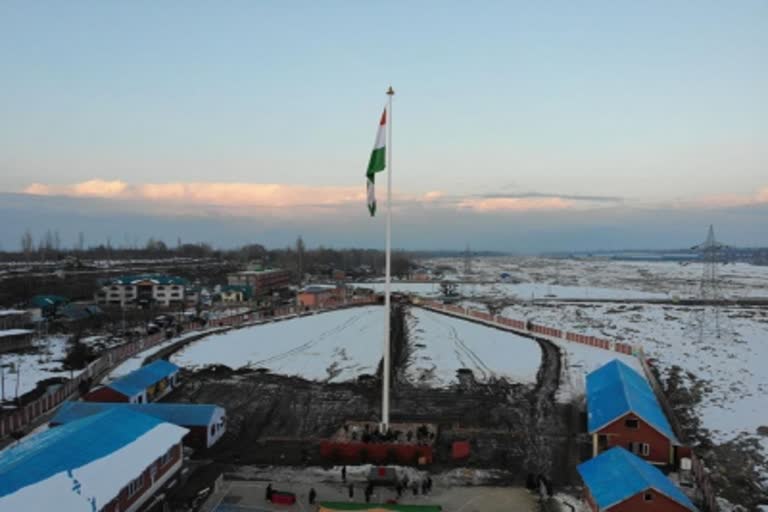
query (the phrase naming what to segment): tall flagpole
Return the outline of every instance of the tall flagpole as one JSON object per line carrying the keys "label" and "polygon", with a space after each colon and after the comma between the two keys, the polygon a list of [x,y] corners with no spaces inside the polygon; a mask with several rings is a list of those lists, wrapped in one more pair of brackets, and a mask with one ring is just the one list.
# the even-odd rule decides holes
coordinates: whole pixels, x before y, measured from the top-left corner
{"label": "tall flagpole", "polygon": [[390,85],[387,93],[388,97],[387,118],[387,137],[386,150],[388,154],[386,159],[387,171],[387,218],[386,222],[385,287],[385,306],[384,337],[382,379],[382,431],[385,432],[389,429],[390,403],[390,337],[391,331],[390,327],[391,311],[390,295],[391,289],[391,227],[392,221],[391,198],[392,194],[391,190],[392,176],[392,100],[394,91]]}

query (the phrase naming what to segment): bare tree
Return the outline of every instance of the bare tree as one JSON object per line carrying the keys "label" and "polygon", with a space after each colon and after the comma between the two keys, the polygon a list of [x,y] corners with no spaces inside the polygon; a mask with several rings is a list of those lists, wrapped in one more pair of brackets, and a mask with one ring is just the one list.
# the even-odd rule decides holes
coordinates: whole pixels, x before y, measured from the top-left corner
{"label": "bare tree", "polygon": [[303,272],[304,261],[305,245],[301,236],[298,236],[296,243],[297,263],[297,277],[298,285],[301,286],[303,279]]}
{"label": "bare tree", "polygon": [[21,238],[21,248],[28,262],[31,253],[34,248],[34,243],[33,236],[28,228],[24,233]]}

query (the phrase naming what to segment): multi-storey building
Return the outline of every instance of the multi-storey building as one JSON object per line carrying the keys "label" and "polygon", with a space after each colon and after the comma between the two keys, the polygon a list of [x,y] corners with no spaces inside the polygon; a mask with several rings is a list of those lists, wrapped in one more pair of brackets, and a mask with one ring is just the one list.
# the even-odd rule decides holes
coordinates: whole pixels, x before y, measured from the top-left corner
{"label": "multi-storey building", "polygon": [[95,299],[98,304],[119,306],[123,307],[130,306],[146,307],[152,304],[168,307],[168,306],[181,305],[185,300],[185,295],[190,283],[186,279],[174,276],[162,275],[139,275],[135,276],[123,276],[108,281],[95,295]]}
{"label": "multi-storey building", "polygon": [[238,285],[243,285],[250,286],[254,297],[262,297],[280,289],[287,288],[291,283],[291,271],[280,269],[266,269],[264,270],[249,270],[228,274],[228,284],[233,286]]}

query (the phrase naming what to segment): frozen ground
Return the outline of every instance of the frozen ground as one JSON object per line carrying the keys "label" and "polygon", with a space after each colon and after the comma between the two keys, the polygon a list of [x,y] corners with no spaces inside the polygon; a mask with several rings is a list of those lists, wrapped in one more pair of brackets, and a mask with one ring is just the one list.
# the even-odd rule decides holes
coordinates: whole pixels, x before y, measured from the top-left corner
{"label": "frozen ground", "polygon": [[54,377],[60,377],[69,378],[73,375],[78,375],[81,371],[80,369],[72,373],[61,368],[61,361],[66,356],[67,336],[50,336],[34,342],[34,351],[22,353],[0,353],[0,364],[3,368],[4,390],[6,399],[11,399],[35,389],[37,382]]}
{"label": "frozen ground", "polygon": [[406,376],[414,383],[437,387],[457,383],[457,370],[464,368],[471,369],[476,380],[483,382],[503,377],[511,382],[531,384],[536,382],[537,372],[541,363],[541,349],[535,341],[514,334],[418,308],[409,308],[407,315],[409,338],[414,351],[411,356]]}
{"label": "frozen ground", "polygon": [[356,377],[361,374],[371,374],[375,372],[381,356],[381,338],[384,328],[383,308],[373,306],[342,310],[250,327],[208,337],[190,344],[171,358],[173,363],[190,368],[198,368],[214,364],[225,365],[233,369],[246,368],[268,368],[271,372],[323,381],[345,381]]}
{"label": "frozen ground", "polygon": [[[464,260],[456,258],[446,258],[427,260],[423,262],[426,267],[434,269],[439,266],[455,269],[447,271],[446,276],[453,279],[499,282],[501,273],[508,273],[512,282],[541,284],[534,296],[541,298],[548,294],[551,286],[552,294],[568,298],[583,298],[573,295],[578,292],[559,293],[555,285],[578,289],[593,288],[615,290],[636,298],[631,292],[645,292],[655,295],[687,297],[694,296],[703,272],[703,265],[699,263],[681,264],[674,262],[650,262],[601,260],[597,259],[581,260],[552,259],[535,257],[500,257],[496,258],[474,258],[472,264],[473,273],[468,276],[460,275]],[[719,272],[726,297],[768,297],[768,266],[757,266],[741,263],[719,266]],[[530,299],[530,292],[518,294],[519,298]],[[609,298],[590,294],[588,298]],[[514,287],[506,289],[514,292]]]}

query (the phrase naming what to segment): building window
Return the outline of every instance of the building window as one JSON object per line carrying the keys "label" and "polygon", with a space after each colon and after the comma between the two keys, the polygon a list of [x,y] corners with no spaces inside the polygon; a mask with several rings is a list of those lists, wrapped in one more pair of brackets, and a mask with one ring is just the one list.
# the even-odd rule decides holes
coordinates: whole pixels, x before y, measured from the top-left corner
{"label": "building window", "polygon": [[652,501],[654,500],[654,496],[652,492],[645,492],[644,495],[643,499],[647,502]]}
{"label": "building window", "polygon": [[136,494],[142,488],[143,484],[143,474],[129,483],[127,487],[128,498],[130,498]]}
{"label": "building window", "polygon": [[160,459],[160,465],[163,466],[167,465],[170,462],[172,458],[175,447],[171,447]]}
{"label": "building window", "polygon": [[627,428],[634,429],[638,429],[639,427],[639,420],[636,418],[627,418],[625,421],[625,425]]}
{"label": "building window", "polygon": [[629,442],[629,451],[635,455],[650,456],[650,446],[648,443],[634,442]]}

